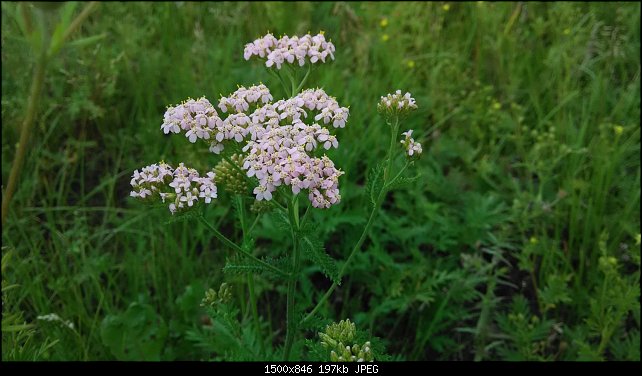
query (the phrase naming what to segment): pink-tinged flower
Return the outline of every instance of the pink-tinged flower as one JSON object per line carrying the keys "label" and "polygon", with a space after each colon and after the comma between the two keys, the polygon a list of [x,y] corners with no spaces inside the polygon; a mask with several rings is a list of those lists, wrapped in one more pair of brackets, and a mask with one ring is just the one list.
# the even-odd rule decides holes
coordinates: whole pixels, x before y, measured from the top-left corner
{"label": "pink-tinged flower", "polygon": [[258,185],[253,191],[253,192],[256,196],[256,200],[260,201],[263,200],[270,200],[272,199],[272,195],[270,191],[265,187],[261,185]]}
{"label": "pink-tinged flower", "polygon": [[328,137],[327,141],[325,141],[323,145],[326,150],[330,149],[331,147],[338,148],[338,142],[335,136],[332,135]]}
{"label": "pink-tinged flower", "polygon": [[164,116],[164,120],[161,128],[165,134],[172,133],[180,133],[182,129],[185,132],[185,136],[193,143],[198,139],[203,139],[207,140],[210,138],[212,131],[221,121],[216,111],[209,101],[204,97],[197,100],[189,99],[181,104],[174,107],[169,107]]}
{"label": "pink-tinged flower", "polygon": [[[334,128],[343,128],[349,115],[348,108],[339,106],[335,98],[328,96],[323,89],[309,89],[291,98],[271,103],[273,98],[266,86],[261,84],[247,88],[241,86],[233,93],[226,97],[222,97],[218,103],[219,110],[227,114],[224,118],[219,117],[212,105],[203,97],[197,101],[189,100],[167,111],[163,129],[173,133],[178,128],[193,143],[200,139],[208,141],[210,152],[220,154],[228,141],[244,144],[241,148],[246,155],[241,165],[249,178],[257,179],[259,183],[254,192],[258,200],[270,200],[279,185],[288,185],[295,194],[308,189],[314,207],[326,208],[339,202],[338,179],[342,174],[327,157],[319,158],[311,154],[319,147],[326,149],[337,148],[339,143],[336,137],[324,126],[331,123]],[[200,178],[195,170],[188,169],[181,164],[164,184],[148,188],[150,192],[137,189],[133,196],[138,198],[158,195],[163,201],[167,200],[172,205],[170,211],[175,212],[193,206],[200,200],[209,203],[217,195],[215,185]],[[278,47],[276,42],[272,44],[274,56],[287,51],[297,57],[304,47],[300,45],[296,48],[289,45],[310,42],[311,38],[289,38],[286,45]],[[323,122],[309,125],[304,122],[311,117]],[[262,42],[258,45],[267,45],[271,43]],[[157,187],[166,187],[165,191]]]}
{"label": "pink-tinged flower", "polygon": [[347,108],[339,108],[334,111],[333,122],[333,126],[336,128],[344,128],[345,126],[349,111]]}
{"label": "pink-tinged flower", "polygon": [[334,61],[335,46],[330,42],[325,40],[325,36],[321,33],[315,36],[308,34],[300,37],[296,36],[291,37],[284,36],[277,40],[272,34],[268,34],[263,37],[257,39],[253,42],[245,45],[243,56],[246,61],[255,56],[261,59],[266,59],[265,63],[267,67],[275,66],[278,70],[284,64],[303,66],[308,61],[312,64],[320,62],[325,62],[328,55]]}
{"label": "pink-tinged flower", "polygon": [[396,90],[394,94],[388,94],[384,97],[383,95],[377,107],[380,113],[387,117],[399,115],[405,115],[409,112],[418,109],[414,98],[412,98],[410,93],[401,94],[401,90]]}
{"label": "pink-tinged flower", "polygon": [[157,197],[161,199],[164,204],[168,200],[173,200],[169,205],[169,209],[172,214],[182,209],[192,207],[201,199],[206,203],[211,203],[212,199],[217,198],[217,188],[215,184],[215,174],[212,172],[208,172],[205,177],[200,177],[196,169],[188,168],[182,163],[175,169],[162,162],[159,164],[154,164],[143,168],[140,173],[137,169],[132,176],[131,185],[133,189],[130,193],[131,197],[143,199]]}
{"label": "pink-tinged flower", "polygon": [[405,137],[400,143],[404,146],[407,156],[410,158],[418,158],[422,153],[422,148],[421,144],[417,142],[411,137],[413,130],[409,130],[401,134]]}

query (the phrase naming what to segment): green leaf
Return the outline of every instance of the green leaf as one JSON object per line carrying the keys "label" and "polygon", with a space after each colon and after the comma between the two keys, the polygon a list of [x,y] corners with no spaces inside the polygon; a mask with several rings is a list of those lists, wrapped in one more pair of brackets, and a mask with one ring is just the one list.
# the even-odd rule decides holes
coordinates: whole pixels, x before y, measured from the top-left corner
{"label": "green leaf", "polygon": [[20,324],[18,325],[3,325],[2,328],[2,332],[16,332],[28,329],[34,327],[34,325],[32,324]]}
{"label": "green leaf", "polygon": [[554,307],[560,303],[569,303],[573,300],[569,294],[568,282],[572,279],[572,275],[566,275],[562,276],[555,274],[547,276],[547,285],[542,289],[540,289],[539,294],[540,301],[546,311],[549,307]]}
{"label": "green leaf", "polygon": [[131,304],[126,312],[116,315],[107,315],[101,325],[101,337],[103,342],[119,360],[133,360],[158,361],[164,346],[168,331],[164,321],[156,312],[154,308],[149,305],[135,302]]}
{"label": "green leaf", "polygon": [[78,48],[87,46],[97,42],[103,39],[107,36],[107,33],[103,33],[101,34],[92,36],[78,39],[68,43],[68,46],[72,48]]}
{"label": "green leaf", "polygon": [[[223,272],[235,274],[256,274],[263,273],[273,278],[284,279],[284,276],[274,272],[274,271],[263,265],[250,259],[246,259],[242,262],[230,262],[229,260],[223,268]],[[264,262],[286,272],[287,274],[289,267],[289,263],[286,257],[273,258],[271,257],[260,258]]]}
{"label": "green leaf", "polygon": [[369,200],[373,206],[377,204],[377,200],[380,194],[384,188],[384,170],[383,165],[384,164],[380,163],[371,169],[367,177],[366,190],[366,194]]}
{"label": "green leaf", "polygon": [[400,188],[406,187],[417,181],[421,176],[422,175],[416,175],[418,176],[410,177],[399,177],[393,181],[389,183],[386,187],[387,190],[392,190]]}
{"label": "green leaf", "polygon": [[275,210],[270,216],[272,220],[278,229],[285,232],[285,233],[289,233],[291,229],[290,223],[288,218],[286,214],[282,211],[280,210]]}
{"label": "green leaf", "polygon": [[334,282],[340,284],[338,269],[335,260],[329,255],[326,252],[323,242],[309,235],[301,238],[300,243],[305,255],[315,264],[319,266],[324,275],[325,275]]}
{"label": "green leaf", "polygon": [[57,51],[61,47],[64,42],[62,38],[65,32],[68,28],[70,24],[72,15],[78,4],[78,2],[67,2],[63,7],[60,13],[60,20],[57,24],[54,31],[51,41],[50,51]]}
{"label": "green leaf", "polygon": [[265,266],[257,263],[247,262],[239,263],[231,262],[227,262],[223,268],[223,272],[227,273],[238,274],[254,274],[262,272],[268,270]]}

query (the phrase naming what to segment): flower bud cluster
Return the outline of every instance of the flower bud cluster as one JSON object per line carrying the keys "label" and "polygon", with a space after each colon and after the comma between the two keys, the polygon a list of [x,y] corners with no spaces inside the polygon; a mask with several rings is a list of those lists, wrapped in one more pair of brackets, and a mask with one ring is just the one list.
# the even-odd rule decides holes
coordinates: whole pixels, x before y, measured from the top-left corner
{"label": "flower bud cluster", "polygon": [[417,106],[414,98],[412,98],[410,93],[406,92],[403,96],[400,89],[393,94],[387,94],[386,96],[382,96],[377,108],[379,113],[380,113],[386,117],[395,116],[395,115],[402,116],[407,114],[411,111],[416,110]]}
{"label": "flower bud cluster", "polygon": [[356,326],[348,319],[327,326],[324,333],[319,333],[321,344],[324,348],[331,350],[330,355],[330,360],[334,362],[352,361],[354,362],[373,361],[374,359],[371,349],[371,345],[369,341],[360,346],[356,343],[351,346],[344,344],[353,342],[356,332]]}
{"label": "flower bud cluster", "polygon": [[217,164],[214,169],[218,184],[223,186],[228,191],[234,194],[245,194],[249,187],[244,173],[239,169],[243,162],[243,156],[239,154],[233,154],[229,158],[234,165],[224,159]]}
{"label": "flower bud cluster", "polygon": [[302,67],[307,62],[314,64],[318,62],[325,63],[328,57],[334,60],[335,47],[330,41],[326,41],[323,32],[314,36],[307,34],[303,36],[282,36],[279,40],[270,33],[252,42],[245,45],[244,54],[245,60],[249,60],[251,57],[256,56],[261,59],[265,59],[265,63],[267,67],[275,66],[279,70],[283,64],[297,64]]}
{"label": "flower bud cluster", "polygon": [[211,288],[207,291],[206,290],[205,296],[202,300],[200,305],[203,307],[211,307],[219,303],[226,303],[231,300],[232,295],[231,294],[231,290],[230,286],[226,283],[222,283],[219,288],[218,292]]}
{"label": "flower bud cluster", "polygon": [[262,214],[270,212],[273,210],[273,205],[266,201],[259,201],[255,200],[252,204],[250,208],[250,210],[254,213],[258,214]]}
{"label": "flower bud cluster", "polygon": [[169,209],[172,214],[187,207],[191,207],[202,199],[206,203],[210,203],[212,199],[217,198],[217,188],[215,184],[215,173],[209,171],[204,177],[200,177],[198,172],[194,169],[185,167],[182,162],[176,169],[161,161],[159,164],[152,164],[141,169],[141,171],[135,170],[130,183],[133,189],[130,193],[131,197],[143,199],[154,198],[160,198],[163,203],[170,202]]}

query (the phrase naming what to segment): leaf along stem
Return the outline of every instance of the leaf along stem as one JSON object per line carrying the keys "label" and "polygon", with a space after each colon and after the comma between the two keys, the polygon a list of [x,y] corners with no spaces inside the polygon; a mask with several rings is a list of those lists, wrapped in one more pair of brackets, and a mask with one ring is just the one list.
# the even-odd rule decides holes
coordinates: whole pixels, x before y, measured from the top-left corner
{"label": "leaf along stem", "polygon": [[242,254],[280,275],[290,279],[290,274],[289,274],[278,268],[258,258],[245,250],[241,247],[236,244],[226,237],[221,233],[213,226],[201,215],[199,218],[214,234],[218,239],[222,241],[225,245]]}
{"label": "leaf along stem", "polygon": [[360,236],[358,241],[353,248],[345,263],[344,263],[339,271],[337,282],[333,282],[331,286],[321,298],[317,304],[302,320],[299,324],[302,324],[309,320],[329,298],[332,293],[340,283],[348,265],[354,256],[361,247],[371,228],[380,206],[387,192],[387,188],[392,181],[396,180],[407,166],[408,162],[396,177],[390,181],[388,180],[392,166],[394,147],[399,126],[399,118],[396,116],[394,124],[391,128],[391,140],[387,158],[387,165],[384,171],[384,183],[382,188],[377,197],[376,202],[373,206],[366,224]]}

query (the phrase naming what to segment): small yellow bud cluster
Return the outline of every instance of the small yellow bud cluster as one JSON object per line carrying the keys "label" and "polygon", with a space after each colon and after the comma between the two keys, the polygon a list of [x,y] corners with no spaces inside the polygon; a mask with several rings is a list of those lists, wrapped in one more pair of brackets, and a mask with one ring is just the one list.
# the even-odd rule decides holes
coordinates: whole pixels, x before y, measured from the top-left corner
{"label": "small yellow bud cluster", "polygon": [[205,293],[205,297],[202,299],[201,304],[202,307],[211,307],[219,303],[225,303],[231,300],[232,295],[231,294],[231,289],[227,283],[221,283],[220,287],[218,292],[211,288]]}
{"label": "small yellow bud cluster", "polygon": [[255,200],[251,206],[250,209],[253,213],[259,214],[266,213],[272,211],[273,207],[271,203],[268,201],[263,200],[261,201]]}
{"label": "small yellow bud cluster", "polygon": [[223,186],[228,191],[235,194],[245,194],[249,188],[246,180],[240,169],[244,158],[239,154],[233,154],[230,158],[237,167],[233,166],[226,160],[222,160],[216,165],[214,169],[217,179],[217,183]]}

